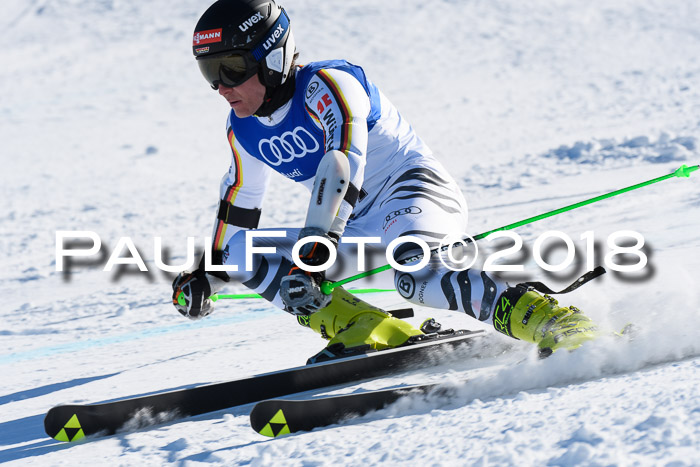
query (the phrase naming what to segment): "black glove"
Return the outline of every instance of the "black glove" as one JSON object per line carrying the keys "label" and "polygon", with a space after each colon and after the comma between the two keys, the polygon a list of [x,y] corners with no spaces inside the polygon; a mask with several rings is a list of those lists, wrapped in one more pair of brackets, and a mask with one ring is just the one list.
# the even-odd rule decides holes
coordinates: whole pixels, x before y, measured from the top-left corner
{"label": "black glove", "polygon": [[192,272],[185,271],[179,274],[172,283],[173,293],[173,304],[178,311],[184,316],[194,320],[202,318],[210,314],[213,310],[213,305],[209,297],[223,288],[228,281],[228,277],[225,272],[219,272],[207,273],[204,269],[204,262],[203,258],[198,268]]}
{"label": "black glove", "polygon": [[[326,295],[319,289],[325,278],[325,271],[313,272],[305,271],[294,265],[288,275],[282,278],[280,285],[280,295],[286,306],[286,310],[295,315],[307,316],[327,306],[331,300],[331,295]],[[303,245],[299,252],[299,257],[302,263],[309,266],[318,266],[326,263],[330,256],[330,250],[321,242],[311,242]],[[299,235],[299,239],[311,236],[319,236],[329,239],[335,249],[337,246],[337,238],[333,234],[329,234],[317,228],[303,228]]]}

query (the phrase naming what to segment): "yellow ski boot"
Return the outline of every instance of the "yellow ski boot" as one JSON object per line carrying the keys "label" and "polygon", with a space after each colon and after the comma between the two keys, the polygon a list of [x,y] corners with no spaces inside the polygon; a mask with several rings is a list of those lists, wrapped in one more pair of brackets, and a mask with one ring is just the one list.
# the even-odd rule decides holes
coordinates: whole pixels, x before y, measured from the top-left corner
{"label": "yellow ski boot", "polygon": [[531,289],[521,286],[508,288],[499,298],[494,313],[494,327],[500,332],[514,338],[537,344],[540,350],[540,355],[544,357],[561,348],[572,350],[580,347],[583,343],[594,339],[604,334],[592,320],[575,307],[561,307],[555,299],[547,295],[543,296]]}
{"label": "yellow ski boot", "polygon": [[352,295],[341,287],[333,289],[331,304],[307,317],[299,317],[300,324],[308,326],[324,338],[329,340],[327,347],[317,355],[309,359],[310,363],[362,353],[369,351],[398,347],[405,343],[413,336],[424,334],[407,322],[394,317],[389,313],[367,303]]}

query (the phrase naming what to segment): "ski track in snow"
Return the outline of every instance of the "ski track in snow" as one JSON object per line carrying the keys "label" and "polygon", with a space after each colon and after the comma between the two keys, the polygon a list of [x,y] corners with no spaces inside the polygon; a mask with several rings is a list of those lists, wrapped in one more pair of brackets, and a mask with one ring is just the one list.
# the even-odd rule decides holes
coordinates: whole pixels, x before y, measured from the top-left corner
{"label": "ski track in snow", "polygon": [[[301,365],[322,347],[324,342],[283,313],[255,300],[218,304],[215,314],[196,324],[182,319],[169,304],[171,275],[155,270],[153,237],[161,236],[174,264],[185,262],[185,238],[210,235],[220,176],[228,169],[229,153],[223,133],[227,108],[202,80],[190,54],[190,36],[204,3],[123,0],[9,0],[1,3],[3,66],[0,70],[0,148],[4,169],[0,174],[0,292],[6,298],[0,321],[0,462],[9,465],[199,465],[396,465],[700,465],[700,340],[697,333],[700,257],[700,172],[687,179],[674,179],[517,229],[526,247],[514,260],[525,264],[527,277],[563,287],[584,272],[586,248],[580,234],[595,232],[597,264],[604,260],[607,236],[623,229],[642,233],[650,263],[641,274],[610,273],[559,300],[575,304],[612,330],[633,322],[642,329],[632,342],[605,340],[539,362],[530,347],[492,333],[481,351],[486,357],[323,391],[334,394],[434,381],[455,386],[455,397],[408,397],[383,410],[337,425],[274,440],[258,436],[248,425],[249,405],[138,430],[153,414],[142,414],[129,431],[68,446],[45,437],[42,422],[45,412],[56,404],[101,402],[225,380]],[[700,164],[700,5],[694,0],[557,1],[332,1],[290,0],[283,3],[291,17],[302,61],[342,57],[360,65],[402,112],[457,179],[469,201],[472,234],[669,173],[682,165]],[[308,193],[280,179],[270,185],[261,226],[296,226],[303,222]],[[74,263],[70,276],[55,272],[55,231],[92,230],[103,240],[102,257]],[[531,259],[533,242],[547,230],[561,230],[575,241],[578,262],[559,274],[544,274]],[[151,272],[101,270],[122,236],[131,237]],[[413,323],[432,315],[449,328],[484,328],[466,316],[418,308]],[[384,293],[367,299],[386,308],[402,308],[399,297]],[[563,252],[553,248],[548,259],[556,264]],[[513,282],[523,279],[509,272],[503,276]],[[483,243],[484,255],[497,247]],[[332,27],[342,17],[344,28]]]}

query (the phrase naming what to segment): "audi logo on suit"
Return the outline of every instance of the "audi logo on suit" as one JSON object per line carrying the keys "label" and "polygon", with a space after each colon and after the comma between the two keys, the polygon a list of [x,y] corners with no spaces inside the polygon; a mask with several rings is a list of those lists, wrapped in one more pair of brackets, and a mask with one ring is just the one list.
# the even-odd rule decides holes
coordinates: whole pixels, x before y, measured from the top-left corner
{"label": "audi logo on suit", "polygon": [[262,139],[259,141],[258,148],[261,155],[267,163],[273,166],[278,166],[283,163],[290,162],[296,158],[302,158],[310,153],[314,153],[319,150],[320,146],[317,140],[303,127],[300,126],[291,131],[286,131],[280,136],[274,136],[268,139]]}

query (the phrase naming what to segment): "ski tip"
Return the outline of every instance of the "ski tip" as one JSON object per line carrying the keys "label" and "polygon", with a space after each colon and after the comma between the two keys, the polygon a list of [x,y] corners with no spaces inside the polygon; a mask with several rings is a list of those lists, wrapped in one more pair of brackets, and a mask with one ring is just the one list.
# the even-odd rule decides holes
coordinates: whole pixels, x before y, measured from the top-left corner
{"label": "ski tip", "polygon": [[264,436],[275,438],[285,435],[290,434],[291,432],[284,413],[282,409],[277,410],[270,418],[269,414],[264,414],[265,410],[264,405],[257,404],[250,415],[251,425],[255,431]]}
{"label": "ski tip", "polygon": [[47,414],[44,420],[45,431],[49,436],[58,441],[65,442],[75,442],[82,439],[86,436],[76,413],[67,414],[61,407],[53,407]]}

